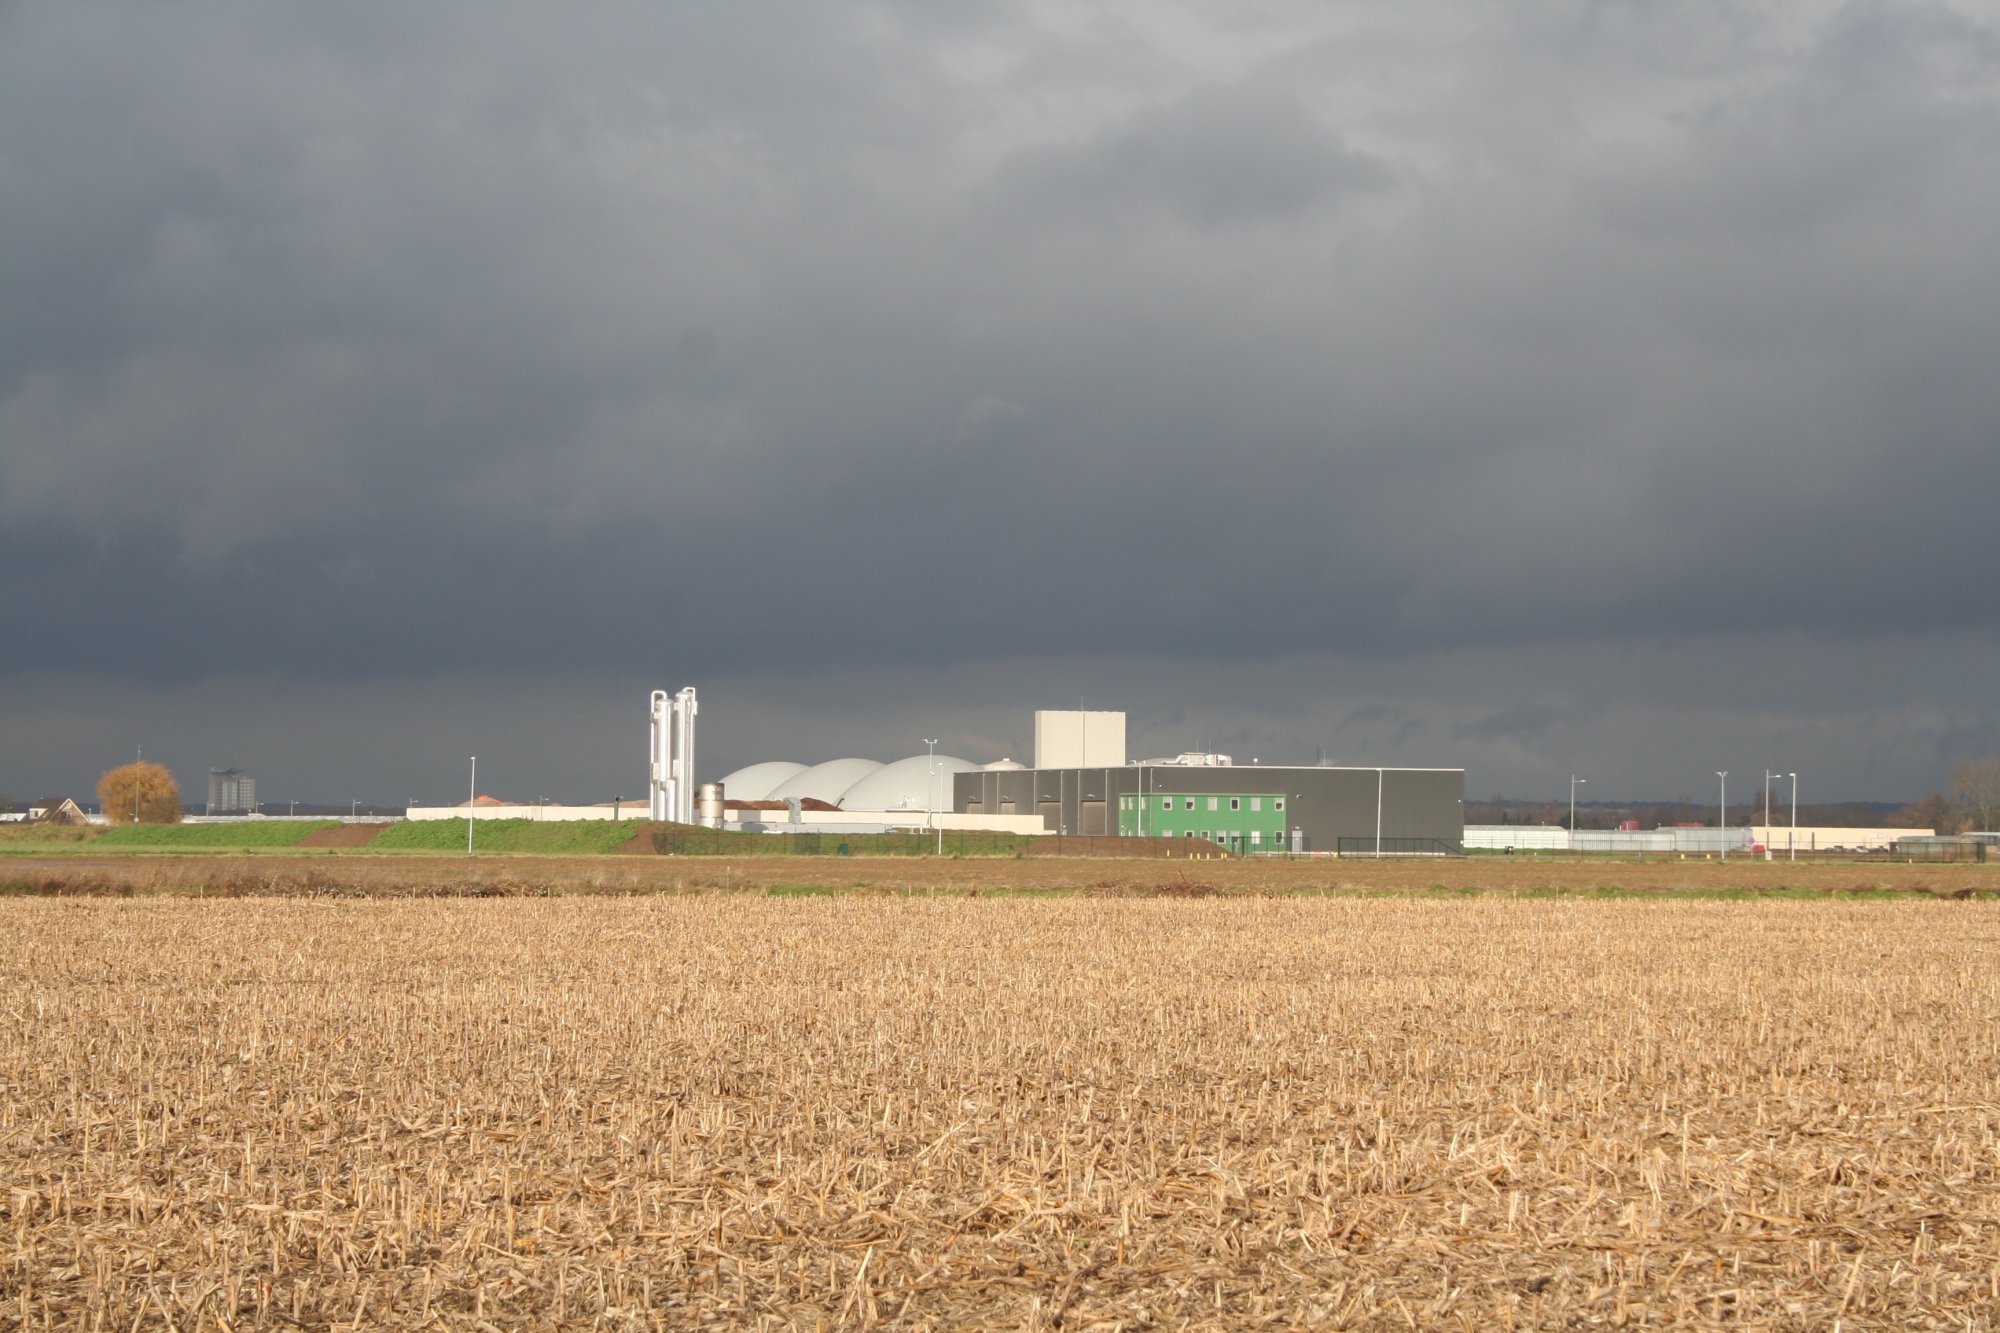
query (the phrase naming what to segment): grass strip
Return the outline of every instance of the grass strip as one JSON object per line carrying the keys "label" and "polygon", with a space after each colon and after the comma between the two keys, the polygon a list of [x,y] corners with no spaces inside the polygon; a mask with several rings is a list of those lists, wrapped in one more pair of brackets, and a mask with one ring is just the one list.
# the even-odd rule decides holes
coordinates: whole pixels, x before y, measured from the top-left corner
{"label": "grass strip", "polygon": [[186,848],[218,849],[294,847],[314,831],[339,825],[337,821],[286,821],[279,822],[253,822],[214,824],[142,824],[117,826],[106,829],[93,840],[96,847],[181,849]]}
{"label": "grass strip", "polygon": [[[477,853],[533,853],[559,855],[602,854],[614,853],[646,825],[645,820],[609,821],[596,820],[548,821],[520,818],[475,821],[473,844]],[[465,819],[404,820],[387,828],[369,844],[369,851],[465,851],[467,829]]]}

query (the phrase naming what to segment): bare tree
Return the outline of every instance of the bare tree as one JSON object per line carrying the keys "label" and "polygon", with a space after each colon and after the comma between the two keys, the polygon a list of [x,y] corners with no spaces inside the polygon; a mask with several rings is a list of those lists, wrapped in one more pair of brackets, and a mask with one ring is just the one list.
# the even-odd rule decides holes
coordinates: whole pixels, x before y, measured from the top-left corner
{"label": "bare tree", "polygon": [[1966,830],[1988,832],[2000,827],[2000,758],[1988,758],[1958,765],[1950,774],[1950,794]]}
{"label": "bare tree", "polygon": [[1928,829],[1940,834],[1955,834],[1960,826],[1957,814],[1952,804],[1942,793],[1932,792],[1897,811],[1889,818],[1893,827]]}

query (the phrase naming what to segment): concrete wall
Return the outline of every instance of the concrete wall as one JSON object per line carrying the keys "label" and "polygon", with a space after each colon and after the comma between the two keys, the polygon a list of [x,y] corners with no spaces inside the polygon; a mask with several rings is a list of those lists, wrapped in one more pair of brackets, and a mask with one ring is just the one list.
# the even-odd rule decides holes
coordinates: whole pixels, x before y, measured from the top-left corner
{"label": "concrete wall", "polygon": [[568,822],[584,820],[645,819],[649,813],[645,799],[627,800],[617,807],[592,805],[581,806],[528,804],[481,806],[409,807],[405,817],[409,819],[451,819],[464,820],[469,816],[476,820],[513,819],[531,819],[552,822]]}
{"label": "concrete wall", "polygon": [[1555,825],[1467,825],[1464,830],[1464,847],[1469,850],[1568,850],[1568,829]]}
{"label": "concrete wall", "polygon": [[734,810],[726,826],[751,825],[767,828],[785,825],[807,830],[841,828],[845,831],[855,831],[844,826],[866,826],[870,829],[921,830],[939,828],[949,831],[986,831],[1038,836],[1046,831],[1043,821],[1033,816],[1008,816],[939,812],[933,817],[920,810],[870,811],[845,809],[829,811],[801,810],[797,824],[792,824],[787,810]]}
{"label": "concrete wall", "polygon": [[[925,811],[803,810],[797,827],[809,830],[846,831],[940,827],[947,830],[979,830],[1035,835],[1046,831],[1042,820],[1029,816],[1011,819],[958,813],[938,812],[935,825],[928,824]],[[554,822],[648,818],[648,805],[642,801],[626,801],[621,806],[505,805],[472,807],[471,814],[475,820],[532,819]],[[749,824],[765,827],[790,823],[788,810],[744,811],[731,811],[727,827]],[[467,819],[468,807],[409,807],[407,819]]]}
{"label": "concrete wall", "polygon": [[1840,849],[1851,850],[1875,850],[1893,848],[1899,839],[1933,833],[1931,829],[1854,828],[1826,826],[1801,826],[1795,831],[1788,825],[1754,826],[1749,830],[1753,842],[1780,853],[1795,846],[1799,851]]}
{"label": "concrete wall", "polygon": [[1470,850],[1542,850],[1632,854],[1657,852],[1749,854],[1755,845],[1781,854],[1795,846],[1800,851],[1887,849],[1918,830],[1827,827],[1800,827],[1794,836],[1790,826],[1673,828],[1649,830],[1579,830],[1573,835],[1560,826],[1480,825],[1465,827],[1465,846]]}

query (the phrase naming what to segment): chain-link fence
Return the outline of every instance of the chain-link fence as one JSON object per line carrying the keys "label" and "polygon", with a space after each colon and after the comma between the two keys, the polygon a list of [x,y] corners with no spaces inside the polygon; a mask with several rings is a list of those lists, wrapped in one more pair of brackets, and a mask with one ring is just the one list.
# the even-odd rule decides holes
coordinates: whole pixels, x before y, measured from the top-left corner
{"label": "chain-link fence", "polygon": [[862,832],[806,831],[779,834],[674,824],[656,827],[652,834],[653,850],[664,855],[719,856],[906,856],[1013,857],[1029,854],[1027,844],[1038,840],[1020,835],[979,831],[905,832]]}
{"label": "chain-link fence", "polygon": [[1219,839],[1050,834],[1035,836],[981,831],[885,832],[808,831],[773,833],[669,824],[655,826],[650,836],[654,850],[663,855],[710,856],[825,856],[1086,857],[1170,859],[1207,859],[1256,851],[1251,845],[1229,846]]}
{"label": "chain-link fence", "polygon": [[1939,864],[1986,863],[1989,850],[1981,844],[1953,843],[1905,843],[1892,847],[1859,848],[1839,847],[1730,847],[1725,858],[1718,849],[1682,849],[1620,848],[1605,851],[1588,845],[1574,849],[1538,848],[1476,850],[1476,857],[1516,857],[1526,860],[1564,861],[1571,860],[1651,862],[1656,861],[1701,861],[1869,864]]}
{"label": "chain-link fence", "polygon": [[1443,839],[1424,837],[1379,837],[1366,835],[1354,837],[1343,836],[1337,839],[1337,855],[1343,858],[1367,857],[1398,858],[1456,858],[1464,856],[1464,848],[1460,843]]}

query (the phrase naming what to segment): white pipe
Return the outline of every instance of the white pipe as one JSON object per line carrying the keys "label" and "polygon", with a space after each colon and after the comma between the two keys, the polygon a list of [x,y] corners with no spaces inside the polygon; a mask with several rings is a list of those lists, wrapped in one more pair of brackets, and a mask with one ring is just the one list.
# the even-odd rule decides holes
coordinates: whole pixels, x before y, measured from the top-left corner
{"label": "white pipe", "polygon": [[666,796],[664,785],[666,740],[663,734],[668,725],[668,693],[657,689],[650,693],[650,716],[648,773],[648,811],[650,820],[663,821],[667,819]]}
{"label": "white pipe", "polygon": [[695,761],[695,717],[698,711],[696,691],[690,685],[671,695],[663,689],[650,692],[649,817],[656,821],[695,823],[694,765]]}

